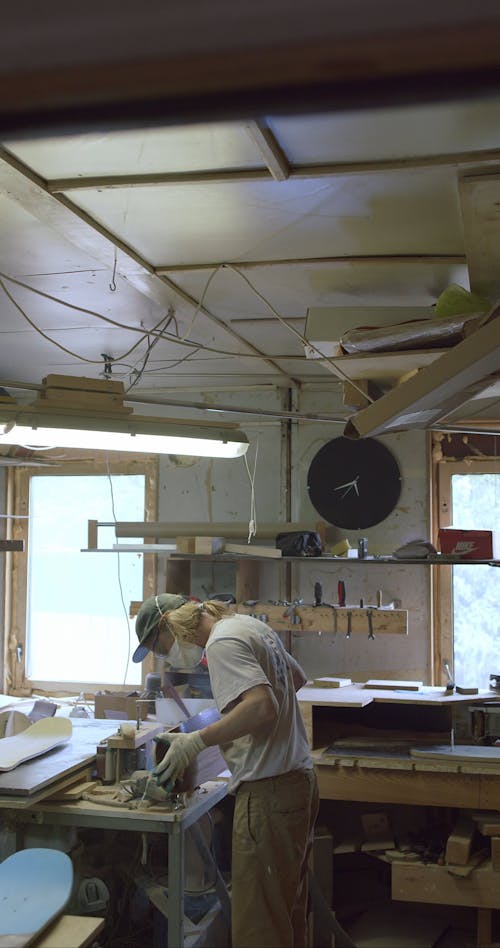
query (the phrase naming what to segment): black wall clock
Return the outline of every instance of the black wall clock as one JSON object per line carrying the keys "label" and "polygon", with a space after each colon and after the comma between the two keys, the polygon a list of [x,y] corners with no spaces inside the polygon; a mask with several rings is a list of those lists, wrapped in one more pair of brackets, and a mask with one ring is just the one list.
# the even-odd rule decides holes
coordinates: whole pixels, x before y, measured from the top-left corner
{"label": "black wall clock", "polygon": [[356,440],[340,437],[327,442],[315,456],[309,467],[307,485],[311,502],[316,510],[328,523],[343,528],[356,530],[370,527],[384,520],[396,506],[401,492],[401,473],[392,452],[378,440],[371,438]]}

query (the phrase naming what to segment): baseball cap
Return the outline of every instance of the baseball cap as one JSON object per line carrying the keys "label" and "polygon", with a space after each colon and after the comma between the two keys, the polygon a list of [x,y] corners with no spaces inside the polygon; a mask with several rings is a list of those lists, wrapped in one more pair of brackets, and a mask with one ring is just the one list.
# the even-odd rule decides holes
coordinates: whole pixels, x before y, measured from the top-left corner
{"label": "baseball cap", "polygon": [[133,663],[140,663],[145,658],[149,651],[148,647],[144,643],[157,626],[164,613],[178,608],[187,601],[186,597],[179,595],[166,593],[162,593],[150,597],[143,602],[136,617],[135,630],[139,640],[139,644],[132,656]]}

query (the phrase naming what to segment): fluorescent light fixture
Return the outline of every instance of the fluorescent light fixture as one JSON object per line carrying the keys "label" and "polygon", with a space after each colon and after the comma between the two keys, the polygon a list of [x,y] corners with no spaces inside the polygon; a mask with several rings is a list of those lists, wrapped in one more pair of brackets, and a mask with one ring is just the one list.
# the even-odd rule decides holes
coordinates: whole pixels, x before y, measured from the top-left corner
{"label": "fluorescent light fixture", "polygon": [[408,380],[400,384],[365,408],[352,415],[344,430],[344,435],[353,438],[366,437],[402,430],[444,428],[443,420],[479,393],[491,386],[491,377],[500,371],[500,309],[497,304],[488,315],[488,321],[473,333]]}
{"label": "fluorescent light fixture", "polygon": [[[195,422],[135,415],[123,406],[120,390],[110,390],[94,380],[76,380],[69,377],[48,377],[52,387],[47,386],[41,398],[26,406],[19,405],[12,399],[0,400],[0,445],[17,445],[36,449],[67,448],[122,451],[138,453],[184,455],[230,459],[244,455],[248,447],[248,438],[236,425],[212,422]],[[83,381],[91,384],[89,394],[90,406],[82,409],[87,394],[80,388],[76,390],[70,386]],[[53,378],[65,380],[65,384],[53,384]],[[71,410],[71,402],[79,401],[79,408]],[[49,403],[57,397],[59,401],[54,405]],[[111,383],[116,386],[122,383]]]}

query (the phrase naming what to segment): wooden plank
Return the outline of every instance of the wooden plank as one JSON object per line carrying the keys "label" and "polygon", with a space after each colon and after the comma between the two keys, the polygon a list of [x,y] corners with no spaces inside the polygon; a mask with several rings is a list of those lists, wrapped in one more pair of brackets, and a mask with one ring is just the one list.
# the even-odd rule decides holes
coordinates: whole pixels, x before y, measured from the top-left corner
{"label": "wooden plank", "polygon": [[500,283],[496,250],[500,236],[499,220],[496,211],[500,197],[500,175],[494,172],[483,175],[471,174],[460,176],[458,183],[468,269],[471,289],[494,302],[500,296]]}
{"label": "wooden plank", "polygon": [[[458,780],[456,774],[427,771],[419,772],[409,769],[382,769],[318,765],[318,756],[316,753],[315,762],[321,799],[343,800],[387,804],[401,804],[431,806],[449,806],[450,800],[458,808],[470,808],[477,807],[480,799],[480,784],[482,777],[475,775],[461,775]],[[500,788],[497,788],[497,796],[500,796]]]}
{"label": "wooden plank", "polygon": [[497,774],[481,774],[480,779],[480,795],[479,806],[483,809],[500,809],[500,782]]}
{"label": "wooden plank", "polygon": [[500,813],[483,813],[480,812],[472,814],[472,818],[476,821],[479,832],[484,836],[500,836]]}
{"label": "wooden plank", "polygon": [[[57,801],[66,802],[70,802],[81,799],[83,794],[92,790],[98,785],[98,781],[87,779],[88,780],[82,779],[65,789],[60,789],[46,798],[53,802]],[[86,776],[90,776],[90,770],[88,770]]]}
{"label": "wooden plank", "polygon": [[336,688],[316,688],[306,685],[297,692],[297,696],[301,706],[306,703],[313,705],[330,705],[334,707],[355,707],[362,708],[373,702],[373,695],[364,692],[362,688],[354,686],[353,687],[347,686],[340,689]]}
{"label": "wooden plank", "polygon": [[466,866],[469,860],[471,854],[473,841],[476,833],[476,826],[471,818],[462,813],[447,840],[445,851],[445,863],[462,866]]}
{"label": "wooden plank", "polygon": [[447,695],[444,688],[433,686],[424,686],[420,692],[408,691],[399,692],[382,689],[367,689],[363,683],[355,683],[341,689],[326,689],[307,686],[299,690],[299,699],[306,700],[318,705],[327,704],[335,705],[350,704],[364,706],[372,701],[389,704],[404,704],[438,706],[472,703],[493,697],[490,691],[481,692],[476,696]]}
{"label": "wooden plank", "polygon": [[325,368],[334,374],[337,367],[343,372],[342,379],[346,376],[351,380],[366,379],[396,383],[411,370],[426,367],[436,360],[444,351],[435,349],[433,350],[417,350],[386,353],[382,352],[350,355],[333,356],[326,360],[321,360]]}
{"label": "wooden plank", "polygon": [[452,875],[445,866],[417,863],[403,863],[393,862],[392,867],[392,898],[396,900],[424,902],[485,908],[500,908],[500,887],[498,883],[498,874],[492,870],[491,861],[474,869],[466,879]]}
{"label": "wooden plank", "polygon": [[193,554],[195,551],[195,537],[179,536],[175,538],[176,551],[181,554]]}
{"label": "wooden plank", "polygon": [[132,725],[134,731],[129,735],[118,733],[107,738],[107,747],[125,750],[134,750],[142,746],[149,740],[156,736],[165,730],[165,726],[161,723],[151,724],[146,724],[142,723],[138,730],[135,725]]}
{"label": "wooden plank", "polygon": [[376,679],[370,679],[365,682],[364,687],[379,690],[395,690],[418,691],[423,687],[423,681]]}
{"label": "wooden plank", "polygon": [[[160,522],[144,521],[116,521],[115,526],[115,534],[117,538],[148,537],[155,537],[159,539],[165,539],[174,538],[182,533],[182,536],[192,536],[201,535],[202,531],[210,529],[212,535],[218,535],[237,540],[242,540],[248,535],[248,522],[233,522],[229,521],[215,522],[200,521],[196,522],[164,521]],[[263,522],[258,524],[258,533],[261,538],[274,540],[277,534],[281,532],[302,532],[311,529],[311,521],[301,521],[299,522]]]}
{"label": "wooden plank", "polygon": [[64,915],[53,923],[41,937],[34,942],[33,948],[86,948],[93,943],[96,937],[103,929],[105,925],[105,918],[86,916],[78,916]]}
{"label": "wooden plank", "polygon": [[263,557],[268,557],[278,559],[282,559],[282,554],[281,550],[270,546],[259,546],[247,544],[230,543],[225,543],[225,552],[239,555],[243,555]]}
{"label": "wooden plank", "polygon": [[500,767],[500,747],[491,746],[469,745],[455,745],[454,747],[446,745],[434,745],[427,747],[415,747],[410,750],[411,756],[420,758],[424,757],[441,759],[453,761],[476,761],[486,764]]}
{"label": "wooden plank", "polygon": [[408,610],[400,610],[378,609],[374,607],[356,608],[329,606],[298,606],[293,609],[289,622],[295,634],[312,631],[324,633],[328,632],[333,633],[335,628],[335,616],[337,635],[346,636],[350,614],[351,634],[361,634],[368,635],[369,631],[368,611],[371,611],[373,634],[376,636],[380,634],[395,634],[406,635],[408,631]]}
{"label": "wooden plank", "polygon": [[197,555],[211,555],[219,553],[224,550],[225,542],[223,537],[219,536],[194,536],[194,553]]}
{"label": "wooden plank", "polygon": [[97,549],[98,545],[98,521],[88,519],[88,538],[87,545],[88,549]]}
{"label": "wooden plank", "polygon": [[313,680],[313,687],[324,688],[337,688],[351,686],[353,681],[349,678],[322,677]]}

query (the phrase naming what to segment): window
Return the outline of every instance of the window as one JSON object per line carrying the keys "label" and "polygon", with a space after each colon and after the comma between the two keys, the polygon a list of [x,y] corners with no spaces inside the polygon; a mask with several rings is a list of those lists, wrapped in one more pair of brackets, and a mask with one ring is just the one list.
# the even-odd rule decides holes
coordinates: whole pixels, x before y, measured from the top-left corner
{"label": "window", "polygon": [[[143,521],[152,501],[151,463],[138,461],[106,466],[97,464],[60,469],[24,470],[16,478],[16,507],[25,506],[28,518],[21,522],[27,538],[27,555],[22,569],[13,576],[13,603],[9,653],[15,652],[15,660],[10,669],[13,688],[49,692],[62,689],[73,693],[107,687],[137,688],[141,686],[143,667],[132,664],[131,655],[136,644],[134,620],[129,618],[130,604],[141,600],[154,589],[154,562],[140,553],[82,552],[87,546],[88,519],[112,524],[114,520]],[[110,549],[116,540],[112,527],[99,529],[100,546]],[[149,561],[147,572],[149,580],[145,585],[145,560]]]}
{"label": "window", "polygon": [[[436,614],[438,618],[438,632],[436,658],[436,681],[443,681],[442,669],[444,661],[449,660],[455,682],[462,685],[488,688],[490,674],[496,672],[500,650],[500,624],[498,606],[498,568],[485,565],[464,564],[451,567],[439,567],[436,571]],[[438,526],[465,529],[488,529],[500,535],[500,463],[494,459],[469,457],[461,461],[443,459],[438,464]]]}

